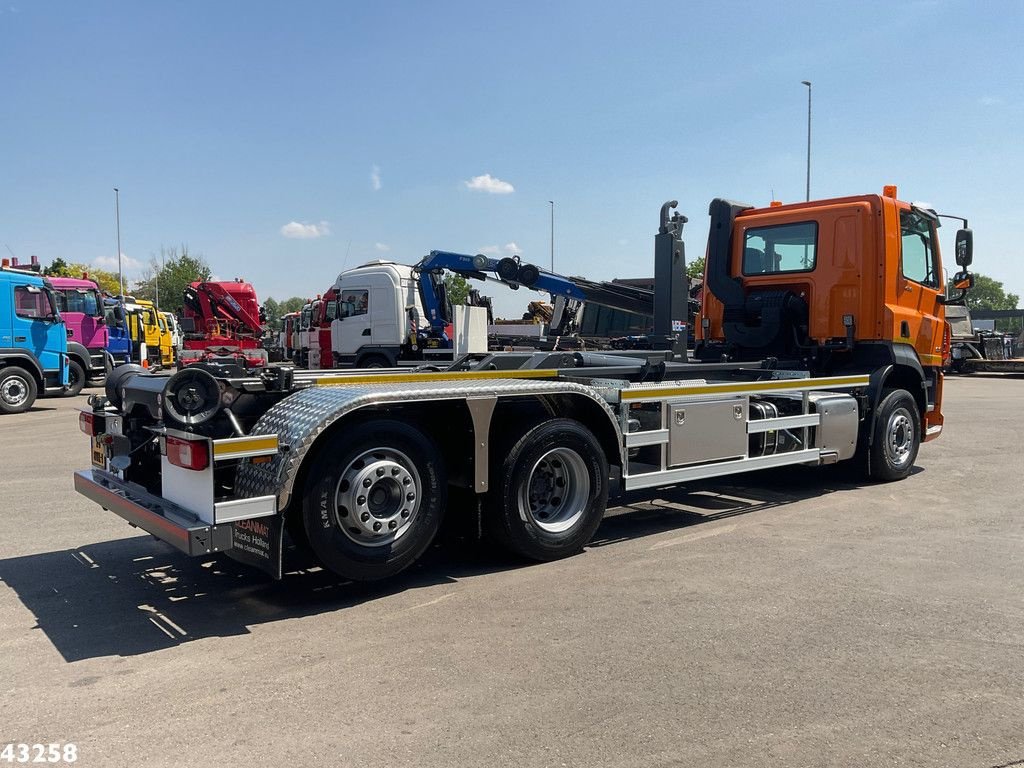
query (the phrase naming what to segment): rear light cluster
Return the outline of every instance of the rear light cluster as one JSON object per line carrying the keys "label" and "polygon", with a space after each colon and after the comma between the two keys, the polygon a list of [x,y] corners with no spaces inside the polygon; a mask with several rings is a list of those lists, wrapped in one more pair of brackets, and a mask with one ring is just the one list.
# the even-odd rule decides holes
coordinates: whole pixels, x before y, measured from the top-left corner
{"label": "rear light cluster", "polygon": [[173,465],[186,469],[198,471],[206,469],[209,464],[209,456],[208,443],[204,441],[192,441],[169,436],[165,438],[166,446],[166,455],[169,462]]}
{"label": "rear light cluster", "polygon": [[82,411],[79,415],[79,425],[80,431],[89,436],[95,436],[99,434],[103,431],[104,421],[103,417],[98,417],[91,412]]}

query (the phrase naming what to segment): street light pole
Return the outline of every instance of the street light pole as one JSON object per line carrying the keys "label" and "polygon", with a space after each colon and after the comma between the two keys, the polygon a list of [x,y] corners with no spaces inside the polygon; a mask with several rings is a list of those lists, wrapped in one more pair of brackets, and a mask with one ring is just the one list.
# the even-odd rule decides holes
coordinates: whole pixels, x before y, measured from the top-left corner
{"label": "street light pole", "polygon": [[805,80],[801,83],[808,87],[807,118],[807,150],[806,173],[806,201],[810,201],[810,178],[811,156],[811,112],[812,82]]}
{"label": "street light pole", "polygon": [[118,260],[119,288],[121,297],[125,297],[122,265],[121,250],[120,228],[119,219],[119,189],[115,187],[115,204],[116,216],[117,238]]}
{"label": "street light pole", "polygon": [[554,201],[549,200],[551,215],[551,272],[554,273]]}

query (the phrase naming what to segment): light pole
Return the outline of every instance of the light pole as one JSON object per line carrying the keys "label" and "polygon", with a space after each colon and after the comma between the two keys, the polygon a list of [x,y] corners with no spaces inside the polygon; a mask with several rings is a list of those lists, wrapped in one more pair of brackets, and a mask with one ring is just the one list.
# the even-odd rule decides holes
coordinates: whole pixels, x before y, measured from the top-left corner
{"label": "light pole", "polygon": [[550,209],[551,231],[551,241],[550,245],[551,249],[551,272],[554,273],[554,202],[549,199]]}
{"label": "light pole", "polygon": [[119,214],[119,189],[115,187],[115,204],[116,216],[117,238],[118,260],[119,287],[121,298],[125,297],[122,266],[120,233]]}
{"label": "light pole", "polygon": [[810,200],[810,178],[811,156],[811,110],[812,82],[805,80],[801,83],[808,87],[807,118],[807,151],[806,174],[806,201]]}

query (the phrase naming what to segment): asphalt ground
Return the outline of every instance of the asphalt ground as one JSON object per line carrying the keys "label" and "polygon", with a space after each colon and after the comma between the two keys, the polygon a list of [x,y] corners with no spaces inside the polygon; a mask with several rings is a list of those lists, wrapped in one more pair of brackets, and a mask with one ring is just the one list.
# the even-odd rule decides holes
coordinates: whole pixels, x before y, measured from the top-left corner
{"label": "asphalt ground", "polygon": [[299,571],[277,583],[226,558],[189,559],[73,493],[70,473],[89,464],[88,443],[76,426],[83,399],[41,400],[30,414],[0,418],[0,749],[8,743],[75,744],[80,766],[980,766],[1024,765],[1024,458],[1024,378],[979,377],[947,379],[946,432],[922,449],[914,475],[895,484],[856,485],[837,467],[778,470],[628,498],[611,512],[586,553],[560,562],[529,566],[451,532],[411,571],[384,584],[357,587],[315,570]]}

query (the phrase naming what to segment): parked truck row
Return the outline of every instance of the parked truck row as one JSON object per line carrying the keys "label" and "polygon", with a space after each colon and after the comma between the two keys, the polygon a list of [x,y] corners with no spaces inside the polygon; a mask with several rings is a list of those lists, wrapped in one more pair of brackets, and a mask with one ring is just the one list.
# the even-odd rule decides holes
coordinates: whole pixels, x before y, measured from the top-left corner
{"label": "parked truck row", "polygon": [[[122,365],[81,415],[80,427],[90,438],[91,467],[74,475],[78,492],[191,556],[224,554],[282,577],[286,536],[343,578],[364,580],[389,577],[412,565],[432,542],[455,490],[473,512],[471,526],[523,557],[542,561],[571,555],[585,546],[602,520],[611,492],[652,488],[767,468],[848,462],[870,479],[890,482],[910,475],[921,445],[942,434],[945,306],[971,287],[972,235],[966,226],[956,233],[957,297],[944,296],[936,211],[898,200],[894,186],[876,194],[757,208],[722,199],[712,201],[705,284],[696,329],[696,362],[685,354],[688,289],[682,233],[686,218],[662,206],[655,243],[652,349],[611,353],[469,351],[444,365],[425,357],[417,368],[366,368],[307,371],[282,363],[245,371],[199,361],[172,375]],[[392,286],[401,297],[387,319],[410,347],[423,347],[421,328],[442,329],[429,303],[416,304],[421,274],[394,270]],[[376,345],[375,324],[357,319],[375,310],[375,283],[336,284],[335,317],[360,344]],[[516,263],[516,278],[525,283],[539,278]],[[479,271],[490,265],[466,256]]]}

